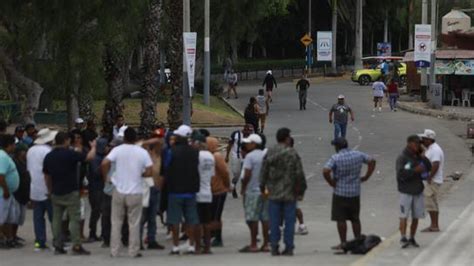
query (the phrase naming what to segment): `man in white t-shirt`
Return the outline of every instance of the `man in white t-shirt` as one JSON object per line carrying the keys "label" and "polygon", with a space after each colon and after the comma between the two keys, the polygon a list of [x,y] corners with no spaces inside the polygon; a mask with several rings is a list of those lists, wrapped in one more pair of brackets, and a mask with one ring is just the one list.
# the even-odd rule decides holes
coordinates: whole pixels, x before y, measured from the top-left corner
{"label": "man in white t-shirt", "polygon": [[204,239],[204,246],[202,252],[204,254],[211,254],[211,237],[210,224],[212,220],[212,208],[211,210],[212,201],[211,180],[215,173],[215,162],[214,155],[208,150],[205,136],[196,131],[194,131],[191,137],[193,143],[193,147],[199,150],[199,163],[198,168],[200,180],[200,189],[196,196],[197,206],[197,210],[199,218],[199,224],[201,225],[196,227],[195,237],[196,241],[196,252],[198,255],[201,251],[201,243],[200,239]]}
{"label": "man in white t-shirt", "polygon": [[378,110],[381,111],[382,111],[382,105],[384,94],[387,89],[387,88],[383,81],[381,76],[377,81],[373,83],[372,87],[373,91],[374,107],[373,111],[375,111],[378,105]]}
{"label": "man in white t-shirt", "polygon": [[140,245],[140,223],[142,212],[142,195],[143,191],[142,184],[142,178],[147,177],[152,175],[152,167],[153,163],[149,154],[145,149],[135,144],[137,140],[137,133],[133,128],[129,127],[124,131],[124,141],[125,143],[113,149],[104,160],[102,164],[102,170],[103,176],[107,176],[113,162],[115,165],[115,172],[111,180],[115,188],[112,195],[112,209],[111,218],[112,222],[111,239],[111,255],[114,257],[118,256],[121,244],[121,230],[125,214],[127,216],[129,231],[129,255],[133,257],[139,257],[143,256],[139,253]]}
{"label": "man in white t-shirt", "polygon": [[423,144],[426,148],[425,157],[429,159],[432,165],[430,173],[425,183],[424,196],[425,204],[425,208],[428,212],[430,216],[431,222],[430,226],[422,230],[422,232],[440,232],[438,221],[439,213],[439,206],[438,201],[440,188],[443,182],[444,174],[444,153],[440,146],[435,142],[436,134],[432,129],[425,129],[424,133],[420,134]]}
{"label": "man in white t-shirt", "polygon": [[[249,246],[246,246],[239,250],[241,252],[256,252],[261,251],[268,252],[269,234],[268,236],[269,223],[268,202],[265,195],[262,195],[260,188],[260,175],[263,159],[265,155],[263,150],[259,149],[259,145],[262,145],[262,138],[256,134],[252,134],[247,138],[243,139],[247,152],[243,163],[244,175],[242,182],[241,194],[244,199],[244,203],[245,219],[250,230],[251,238],[251,242]],[[257,246],[258,225],[260,221],[262,225],[263,243],[260,249]]]}
{"label": "man in white t-shirt", "polygon": [[40,130],[37,135],[37,139],[34,141],[34,145],[27,151],[27,169],[31,176],[30,193],[30,197],[33,207],[33,220],[35,236],[35,250],[44,250],[48,249],[47,243],[46,232],[47,232],[46,227],[45,215],[46,213],[51,224],[52,218],[52,206],[51,201],[48,197],[48,190],[45,181],[45,177],[43,171],[43,163],[46,156],[52,149],[51,145],[55,137],[58,132],[46,128]]}

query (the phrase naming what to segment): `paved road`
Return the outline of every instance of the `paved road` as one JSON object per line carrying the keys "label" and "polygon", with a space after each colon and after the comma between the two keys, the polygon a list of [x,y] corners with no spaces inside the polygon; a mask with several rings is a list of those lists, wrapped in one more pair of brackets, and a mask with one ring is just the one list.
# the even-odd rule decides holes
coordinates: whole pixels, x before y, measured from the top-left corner
{"label": "paved road", "polygon": [[[409,114],[404,112],[390,113],[386,107],[382,113],[372,113],[370,90],[346,81],[331,81],[311,86],[309,93],[309,102],[307,111],[299,111],[296,92],[292,83],[282,83],[275,92],[266,131],[271,146],[274,142],[274,134],[279,127],[286,126],[291,128],[296,141],[296,148],[302,157],[309,187],[305,200],[301,205],[310,234],[296,237],[296,256],[292,258],[273,258],[266,254],[238,254],[236,250],[249,242],[248,231],[243,220],[243,212],[240,200],[229,200],[224,215],[224,248],[214,250],[214,256],[182,256],[178,258],[167,256],[167,252],[145,251],[142,259],[134,260],[127,258],[112,259],[108,256],[109,250],[99,248],[99,244],[87,244],[86,248],[92,249],[93,255],[87,258],[63,257],[53,257],[52,252],[34,253],[31,244],[22,250],[0,251],[0,266],[21,265],[75,265],[97,263],[104,265],[150,265],[154,264],[171,265],[243,265],[247,264],[262,265],[288,265],[292,264],[305,265],[380,265],[380,259],[389,258],[383,261],[386,265],[395,265],[408,264],[439,235],[427,235],[419,239],[423,248],[418,251],[413,250],[403,253],[397,247],[398,205],[394,167],[396,157],[403,149],[406,136],[413,133],[422,132],[424,128],[431,128],[437,132],[440,144],[445,150],[447,160],[446,171],[451,172],[455,170],[469,171],[472,158],[463,141],[456,136],[463,132],[464,124]],[[370,154],[377,159],[377,168],[372,179],[363,185],[361,219],[364,234],[374,233],[386,238],[382,247],[368,256],[335,256],[329,247],[337,243],[338,239],[335,224],[330,221],[330,201],[332,192],[321,177],[321,171],[325,162],[334,151],[330,143],[333,132],[332,126],[328,123],[328,109],[336,100],[337,94],[346,94],[347,103],[351,105],[356,115],[356,121],[349,126],[348,135],[349,145]],[[472,199],[473,175],[465,180],[455,184],[455,193],[446,196],[446,203],[450,203],[453,207],[449,217],[442,215],[441,224],[445,228],[459,215]],[[229,101],[237,108],[243,110],[249,97],[257,93],[258,85],[244,84],[239,88],[240,99]],[[26,224],[19,232],[31,243],[32,237],[31,213]],[[169,248],[171,243],[164,241],[164,229],[160,228],[158,239]],[[220,135],[228,135],[232,129],[216,129],[211,132]],[[427,225],[425,220],[420,226]]]}

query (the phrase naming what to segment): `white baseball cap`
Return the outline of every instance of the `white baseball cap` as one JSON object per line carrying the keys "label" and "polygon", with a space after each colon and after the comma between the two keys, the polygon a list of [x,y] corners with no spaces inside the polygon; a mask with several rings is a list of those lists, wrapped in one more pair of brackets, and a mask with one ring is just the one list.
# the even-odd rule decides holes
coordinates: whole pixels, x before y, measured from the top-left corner
{"label": "white baseball cap", "polygon": [[338,99],[345,99],[345,96],[341,94],[338,96]]}
{"label": "white baseball cap", "polygon": [[190,126],[186,125],[181,125],[178,129],[173,131],[173,134],[182,137],[190,137],[192,133],[192,128]]}
{"label": "white baseball cap", "polygon": [[84,120],[82,118],[79,118],[75,119],[75,121],[76,124],[80,124],[84,123]]}
{"label": "white baseball cap", "polygon": [[272,72],[271,69],[270,71],[269,69],[266,73],[266,74],[270,74],[271,76]]}
{"label": "white baseball cap", "polygon": [[429,139],[434,140],[436,139],[436,135],[435,131],[434,131],[430,129],[426,129],[425,128],[424,133],[420,134],[418,134],[419,137]]}
{"label": "white baseball cap", "polygon": [[257,134],[250,134],[248,137],[243,139],[242,142],[243,143],[254,143],[259,145],[262,144],[262,138]]}

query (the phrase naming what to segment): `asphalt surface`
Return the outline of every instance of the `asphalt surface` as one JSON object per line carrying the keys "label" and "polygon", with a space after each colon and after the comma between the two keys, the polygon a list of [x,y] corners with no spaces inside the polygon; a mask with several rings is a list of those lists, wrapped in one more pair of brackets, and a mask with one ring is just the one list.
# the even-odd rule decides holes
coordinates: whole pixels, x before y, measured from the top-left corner
{"label": "asphalt surface", "polygon": [[[312,85],[308,93],[307,111],[299,111],[296,91],[292,82],[281,83],[274,93],[274,98],[267,123],[266,133],[270,145],[275,144],[274,135],[277,129],[284,126],[290,128],[295,139],[295,147],[302,158],[309,187],[304,200],[300,205],[304,212],[305,223],[310,231],[309,235],[296,237],[295,258],[273,258],[268,254],[239,254],[236,250],[249,243],[249,233],[244,221],[241,200],[228,198],[224,214],[224,248],[215,248],[213,256],[188,256],[172,257],[167,255],[172,244],[165,240],[165,228],[159,227],[158,240],[168,248],[164,251],[143,251],[144,257],[139,259],[129,259],[124,248],[122,258],[113,259],[109,257],[109,250],[100,248],[98,243],[84,245],[94,253],[90,257],[54,256],[52,252],[33,252],[33,237],[31,212],[29,212],[25,226],[20,229],[20,235],[28,240],[27,246],[21,249],[5,251],[0,251],[0,266],[21,265],[79,265],[97,263],[103,265],[215,265],[316,265],[403,265],[410,264],[416,259],[423,262],[412,265],[430,265],[426,259],[436,254],[441,245],[435,241],[439,238],[454,235],[453,231],[460,226],[447,227],[461,218],[472,221],[472,215],[462,214],[473,199],[472,193],[474,176],[466,174],[472,170],[472,156],[462,139],[457,136],[465,131],[465,124],[461,122],[448,121],[401,112],[390,112],[386,103],[383,112],[372,112],[371,90],[367,87],[362,87],[345,80],[332,80]],[[461,171],[465,172],[463,180],[450,184],[454,187],[446,194],[442,204],[440,223],[444,233],[421,235],[418,240],[422,248],[401,251],[398,245],[398,196],[395,177],[395,159],[404,148],[406,136],[422,132],[426,127],[435,130],[438,136],[438,142],[445,151],[446,163],[446,175],[454,171]],[[347,103],[354,109],[356,120],[348,127],[348,138],[350,146],[369,154],[377,160],[376,170],[371,179],[362,185],[361,208],[362,230],[364,234],[376,234],[384,238],[384,242],[373,252],[365,256],[351,255],[334,255],[330,247],[339,242],[335,224],[330,219],[331,190],[322,177],[321,171],[326,161],[335,151],[330,144],[333,134],[333,127],[328,121],[328,110],[335,102],[338,94],[345,94]],[[254,96],[260,87],[250,83],[242,83],[238,89],[240,98],[228,101],[238,109],[243,110],[250,96]],[[211,133],[222,136],[228,136],[234,129],[211,129]],[[457,244],[472,245],[472,237]],[[421,221],[420,228],[424,228],[429,221]],[[348,239],[352,238],[352,232],[348,230]]]}

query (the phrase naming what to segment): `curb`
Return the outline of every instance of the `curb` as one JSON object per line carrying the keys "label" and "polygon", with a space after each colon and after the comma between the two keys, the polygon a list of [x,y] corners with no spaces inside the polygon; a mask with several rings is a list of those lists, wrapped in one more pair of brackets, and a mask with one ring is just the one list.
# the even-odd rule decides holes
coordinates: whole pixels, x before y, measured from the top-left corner
{"label": "curb", "polygon": [[242,118],[244,118],[244,114],[239,110],[236,108],[231,104],[223,97],[219,97],[220,101],[221,100],[229,107],[235,112],[239,114]]}
{"label": "curb", "polygon": [[451,120],[470,121],[474,121],[474,117],[473,115],[469,115],[453,113],[446,113],[448,112],[432,109],[427,109],[414,107],[407,103],[402,102],[398,102],[398,108],[408,112],[429,116]]}

